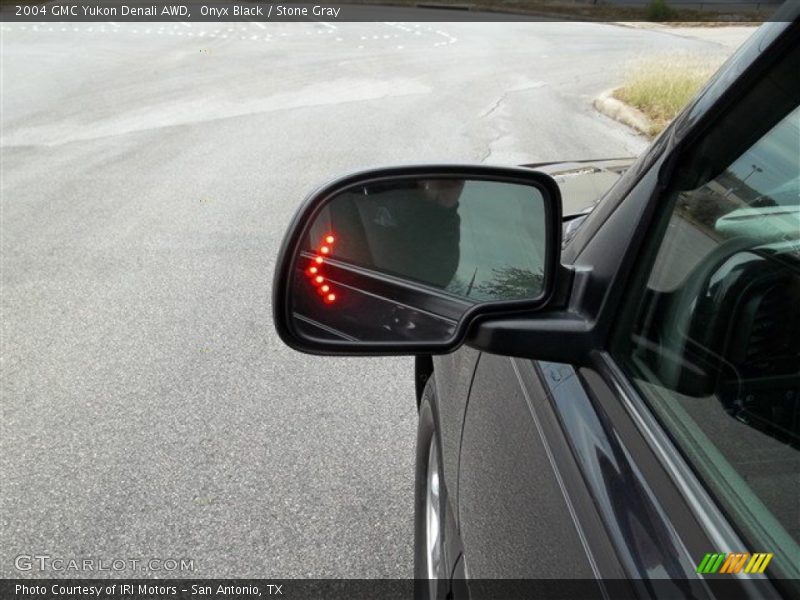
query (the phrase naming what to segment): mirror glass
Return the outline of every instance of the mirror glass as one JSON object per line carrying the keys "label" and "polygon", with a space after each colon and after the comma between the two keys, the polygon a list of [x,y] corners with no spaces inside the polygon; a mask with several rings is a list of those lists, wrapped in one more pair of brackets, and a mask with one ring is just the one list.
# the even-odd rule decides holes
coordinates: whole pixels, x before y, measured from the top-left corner
{"label": "mirror glass", "polygon": [[477,303],[534,299],[543,295],[547,245],[546,208],[542,190],[532,185],[475,179],[397,177],[348,188],[327,199],[319,208],[305,230],[295,264],[291,303],[296,327],[308,335],[356,341],[439,341],[449,339],[462,315]]}

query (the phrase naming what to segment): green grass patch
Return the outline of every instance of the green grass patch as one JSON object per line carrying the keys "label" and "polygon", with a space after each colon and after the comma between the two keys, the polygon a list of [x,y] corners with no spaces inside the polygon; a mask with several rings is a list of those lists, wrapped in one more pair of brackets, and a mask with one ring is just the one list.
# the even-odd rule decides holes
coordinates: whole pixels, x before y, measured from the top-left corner
{"label": "green grass patch", "polygon": [[646,17],[648,21],[674,21],[678,16],[677,11],[670,7],[665,0],[651,0],[646,9]]}
{"label": "green grass patch", "polygon": [[623,86],[614,92],[614,97],[640,110],[650,119],[652,126],[649,135],[654,136],[666,127],[669,123],[687,104],[720,66],[723,59],[705,58],[701,59],[682,56],[654,59],[641,62],[631,68]]}

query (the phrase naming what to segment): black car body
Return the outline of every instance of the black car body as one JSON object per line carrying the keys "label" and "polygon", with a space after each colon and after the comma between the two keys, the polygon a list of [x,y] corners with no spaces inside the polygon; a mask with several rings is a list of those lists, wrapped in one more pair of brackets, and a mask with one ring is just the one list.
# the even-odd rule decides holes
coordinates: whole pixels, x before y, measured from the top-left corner
{"label": "black car body", "polygon": [[[593,198],[578,200],[561,184],[567,215],[580,217],[560,255],[560,265],[569,272],[540,305],[474,313],[455,346],[394,348],[401,334],[387,329],[384,346],[358,348],[357,334],[341,347],[301,341],[287,330],[287,297],[300,293],[283,285],[293,264],[286,254],[276,275],[275,318],[284,341],[306,352],[356,354],[415,354],[420,423],[417,452],[417,577],[440,579],[420,591],[423,596],[485,597],[538,595],[550,597],[797,597],[800,568],[800,228],[793,228],[800,211],[800,25],[797,7],[787,7],[782,21],[763,25],[672,124],[634,164],[614,162],[614,182],[595,207]],[[779,145],[782,153],[770,180],[749,176],[743,164],[775,156]],[[540,587],[515,587],[494,580],[540,580]],[[566,169],[574,175],[597,173],[597,165],[578,165]],[[385,298],[399,302],[397,288],[385,287]],[[760,188],[780,189],[774,200]],[[584,581],[541,587],[555,580]],[[431,485],[436,486],[435,505],[431,509]]]}

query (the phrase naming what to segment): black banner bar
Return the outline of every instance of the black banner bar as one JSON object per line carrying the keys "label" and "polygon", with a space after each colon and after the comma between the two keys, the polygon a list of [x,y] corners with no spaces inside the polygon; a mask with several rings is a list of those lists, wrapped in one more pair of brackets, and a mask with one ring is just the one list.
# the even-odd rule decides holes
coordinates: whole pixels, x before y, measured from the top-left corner
{"label": "black banner bar", "polygon": [[600,22],[645,21],[672,21],[748,23],[786,20],[781,9],[781,0],[668,0],[658,5],[666,8],[654,9],[651,0],[491,0],[464,2],[457,0],[425,1],[403,0],[332,2],[281,2],[261,0],[191,0],[168,2],[161,0],[0,0],[0,22],[175,22],[234,22],[239,21],[274,22],[362,22],[385,21],[445,22],[456,21],[588,21]]}
{"label": "black banner bar", "polygon": [[[146,580],[116,579],[0,579],[0,598],[7,600],[220,600],[238,599],[245,600],[265,599],[342,600],[411,599],[430,584],[427,580],[372,580],[222,579],[150,579]],[[452,590],[454,600],[465,598],[472,600],[519,600],[537,598],[552,600],[593,600],[598,599],[631,600],[644,597],[656,597],[662,600],[707,597],[697,591],[709,592],[708,598],[737,598],[749,592],[770,596],[777,593],[773,583],[766,579],[742,580],[732,576],[711,576],[690,580],[595,580],[575,579],[553,580],[505,580],[499,579],[459,580],[454,583]],[[793,586],[798,583],[783,581]]]}

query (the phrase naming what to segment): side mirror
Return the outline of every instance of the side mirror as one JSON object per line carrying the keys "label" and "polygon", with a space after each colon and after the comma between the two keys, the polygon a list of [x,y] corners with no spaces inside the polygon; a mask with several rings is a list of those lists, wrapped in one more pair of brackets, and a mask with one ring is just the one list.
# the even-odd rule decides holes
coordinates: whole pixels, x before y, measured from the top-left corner
{"label": "side mirror", "polygon": [[382,355],[450,352],[463,342],[470,326],[481,316],[506,312],[538,311],[552,306],[560,272],[561,202],[558,186],[549,175],[525,169],[482,166],[420,166],[379,169],[359,173],[331,182],[309,196],[292,221],[280,250],[273,287],[273,316],[280,338],[294,349],[317,354]]}

